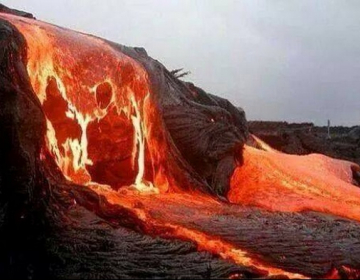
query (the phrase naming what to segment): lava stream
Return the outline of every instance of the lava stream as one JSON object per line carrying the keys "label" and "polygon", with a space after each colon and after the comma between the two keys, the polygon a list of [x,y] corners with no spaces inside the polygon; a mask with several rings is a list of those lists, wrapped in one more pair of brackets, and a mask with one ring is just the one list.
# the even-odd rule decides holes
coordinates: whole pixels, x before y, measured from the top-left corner
{"label": "lava stream", "polygon": [[120,205],[127,208],[136,214],[139,218],[145,222],[148,232],[155,235],[159,235],[163,237],[178,238],[195,242],[200,250],[208,251],[240,265],[253,268],[256,271],[267,276],[286,276],[293,279],[309,279],[305,276],[297,273],[292,273],[268,264],[260,259],[253,256],[247,251],[227,241],[224,237],[212,235],[209,231],[201,228],[201,224],[198,228],[194,226],[198,220],[207,219],[211,220],[213,217],[225,215],[243,216],[247,215],[242,208],[234,208],[230,205],[225,205],[215,200],[211,197],[200,193],[171,193],[154,195],[140,196],[135,192],[130,189],[123,189],[119,192],[115,192],[108,188],[97,185],[91,185],[90,187],[99,194],[105,196],[110,203]]}
{"label": "lava stream", "polygon": [[[257,256],[229,239],[230,234],[214,231],[212,224],[214,218],[219,217],[219,225],[230,228],[232,235],[240,235],[231,219],[247,217],[243,205],[260,207],[267,210],[290,212],[312,210],[360,221],[360,190],[351,185],[351,170],[359,166],[343,161],[338,161],[319,155],[313,155],[301,157],[285,155],[258,141],[261,150],[246,146],[244,150],[244,164],[237,168],[232,178],[228,199],[239,206],[217,201],[216,199],[197,192],[183,191],[192,182],[186,178],[186,171],[170,158],[171,141],[167,141],[167,131],[151,91],[146,71],[139,63],[115,49],[101,39],[60,28],[41,22],[9,15],[1,14],[0,16],[15,25],[27,41],[27,67],[31,84],[43,108],[47,121],[46,147],[53,157],[65,177],[74,182],[90,188],[106,198],[110,203],[121,205],[136,214],[145,224],[149,233],[195,241],[200,249],[209,251],[239,264],[265,271],[269,275],[284,275],[294,278],[304,278],[300,274],[289,272],[270,264],[264,259]],[[147,195],[139,195],[139,190],[150,191]],[[137,190],[127,187],[133,185]]]}
{"label": "lava stream", "polygon": [[[134,185],[136,189],[142,192],[146,191],[147,192],[153,192],[158,193],[158,189],[155,188],[151,182],[144,182],[145,162],[145,128],[143,124],[138,106],[136,101],[133,95],[131,97],[131,102],[135,110],[135,115],[131,116],[132,121],[135,131],[136,147],[134,147],[134,151],[138,151],[138,172],[135,179]],[[146,99],[149,96],[147,95]],[[136,155],[136,153],[133,154]]]}
{"label": "lava stream", "polygon": [[261,150],[246,146],[244,150],[244,164],[236,169],[232,178],[230,191],[228,197],[231,202],[243,205],[256,206],[274,211],[294,212],[309,211],[315,211],[332,214],[346,218],[360,221],[360,189],[352,185],[352,169],[360,169],[358,165],[346,161],[333,159],[319,154],[314,154],[303,156],[299,156],[289,155],[278,152],[270,152]]}

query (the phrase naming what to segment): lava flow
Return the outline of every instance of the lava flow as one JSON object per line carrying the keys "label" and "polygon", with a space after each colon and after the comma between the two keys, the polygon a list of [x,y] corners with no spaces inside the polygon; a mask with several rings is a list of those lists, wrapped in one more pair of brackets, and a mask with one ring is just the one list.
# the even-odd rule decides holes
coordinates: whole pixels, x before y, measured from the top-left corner
{"label": "lava flow", "polygon": [[[109,184],[116,188],[122,185],[132,185],[142,191],[158,191],[151,184],[146,183],[145,176],[152,176],[145,173],[145,155],[145,148],[147,136],[144,120],[147,116],[143,109],[149,90],[146,72],[133,60],[112,49],[102,41],[96,38],[71,32],[39,22],[34,22],[10,16],[4,16],[13,22],[25,37],[28,47],[28,61],[27,68],[32,85],[43,107],[46,117],[48,131],[46,139],[47,147],[54,157],[59,167],[67,178],[76,183],[85,185],[97,180],[98,183]],[[103,176],[97,175],[106,169],[107,173]]]}
{"label": "lava flow", "polygon": [[[359,166],[353,163],[345,161],[332,159],[323,155],[315,154],[303,156],[295,156],[284,154],[271,149],[267,146],[262,150],[247,146],[244,148],[244,165],[236,169],[232,178],[231,189],[228,195],[230,201],[234,203],[238,203],[242,205],[257,206],[274,211],[295,212],[299,212],[308,210],[334,214],[342,217],[360,221],[360,189],[355,187],[352,183],[353,175],[353,170],[360,170]],[[263,147],[262,143],[259,144]]]}
{"label": "lava flow", "polygon": [[297,212],[308,210],[321,212],[360,221],[360,190],[351,185],[351,170],[359,166],[347,162],[337,161],[318,155],[299,157],[282,154],[258,141],[259,150],[247,145],[244,150],[244,164],[237,168],[232,178],[228,200],[236,205],[220,202],[215,198],[197,191],[185,191],[186,185],[191,184],[181,172],[185,172],[173,161],[168,153],[172,144],[167,139],[167,130],[162,120],[145,70],[141,64],[112,47],[103,40],[57,27],[41,22],[1,13],[0,17],[12,23],[25,38],[27,45],[27,68],[31,84],[41,104],[46,117],[47,128],[45,152],[49,151],[64,175],[68,180],[92,189],[105,197],[111,204],[119,204],[133,212],[144,222],[149,233],[189,240],[198,244],[199,250],[206,250],[237,263],[264,271],[268,275],[283,275],[295,278],[305,278],[301,274],[271,262],[234,242],[224,233],[214,231],[211,225],[213,217],[219,216],[221,226],[229,226],[228,216],[245,218],[244,205],[255,206],[272,211]]}

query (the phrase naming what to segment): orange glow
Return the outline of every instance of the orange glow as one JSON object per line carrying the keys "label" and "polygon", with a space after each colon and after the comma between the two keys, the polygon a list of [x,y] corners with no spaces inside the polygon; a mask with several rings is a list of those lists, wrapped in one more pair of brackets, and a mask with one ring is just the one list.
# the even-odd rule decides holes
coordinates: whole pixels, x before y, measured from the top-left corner
{"label": "orange glow", "polygon": [[[100,121],[105,118],[115,110],[119,118],[127,118],[133,126],[135,144],[132,151],[133,171],[137,173],[133,180],[133,184],[137,189],[142,191],[147,190],[156,191],[155,187],[144,179],[145,173],[145,151],[146,139],[144,121],[146,114],[139,105],[144,103],[144,99],[149,96],[149,87],[146,72],[137,62],[115,50],[103,41],[94,37],[77,33],[40,22],[5,14],[1,16],[10,20],[20,31],[25,37],[28,47],[28,61],[27,68],[32,86],[44,108],[48,130],[46,139],[47,147],[54,157],[59,167],[68,179],[79,184],[90,184],[93,180],[87,168],[94,163],[88,152],[89,141],[87,131],[89,125]],[[52,102],[56,105],[52,98],[66,103],[66,111],[53,112],[53,108],[47,109],[47,102]],[[108,89],[112,92],[108,101],[98,100],[98,89],[103,86],[102,91],[107,91],[104,85],[108,85]],[[76,131],[70,136],[66,135],[64,122],[69,123]],[[68,118],[67,122],[64,118]]]}
{"label": "orange glow", "polygon": [[305,156],[299,156],[289,155],[278,152],[271,152],[260,150],[247,146],[244,148],[244,162],[243,166],[237,168],[231,180],[231,188],[228,197],[231,202],[243,205],[256,206],[274,211],[295,212],[299,212],[308,210],[328,213],[343,217],[360,221],[360,189],[351,184],[352,180],[352,168],[360,169],[356,164],[349,162],[334,159],[318,154],[313,154]]}
{"label": "orange glow", "polygon": [[[67,179],[105,196],[110,203],[121,205],[134,213],[145,222],[149,233],[169,237],[174,237],[195,242],[200,250],[205,250],[241,265],[253,267],[270,275],[283,275],[293,278],[306,278],[302,275],[285,271],[250,256],[249,252],[210,233],[194,228],[193,220],[227,212],[241,214],[241,208],[237,205],[226,204],[204,194],[183,190],[192,188],[184,169],[174,153],[173,144],[163,123],[144,68],[136,61],[116,50],[103,40],[33,20],[0,13],[1,17],[15,25],[27,41],[27,68],[31,84],[43,108],[47,122],[46,147]],[[360,191],[351,185],[351,168],[360,168],[348,162],[334,160],[318,155],[299,157],[282,154],[255,137],[260,149],[244,147],[244,165],[237,168],[231,180],[231,187],[228,197],[231,202],[243,205],[257,206],[275,211],[293,211],[313,210],[337,215],[360,221]]]}
{"label": "orange glow", "polygon": [[[244,266],[253,267],[269,276],[275,276],[279,275],[286,276],[293,279],[309,279],[301,274],[288,272],[264,263],[256,259],[251,258],[248,252],[225,241],[220,238],[204,232],[192,228],[192,223],[198,219],[207,218],[217,214],[234,212],[241,216],[242,209],[232,209],[230,204],[226,206],[210,197],[206,195],[198,193],[175,193],[161,194],[154,196],[140,196],[130,189],[125,189],[120,193],[113,192],[112,190],[96,185],[92,185],[91,188],[98,193],[107,197],[108,201],[113,204],[119,204],[135,212],[140,219],[146,222],[148,232],[165,237],[174,237],[194,242],[198,245],[198,249],[217,254],[223,258]],[[146,205],[146,207],[138,207],[135,205]],[[178,211],[168,211],[175,208]]]}
{"label": "orange glow", "polygon": [[[359,279],[360,275],[360,274],[359,270],[354,269],[346,267],[347,266],[343,266],[341,267],[344,272],[346,272],[347,277],[345,278],[348,279]],[[339,269],[333,269],[329,274],[324,277],[327,279],[343,279],[338,270]]]}

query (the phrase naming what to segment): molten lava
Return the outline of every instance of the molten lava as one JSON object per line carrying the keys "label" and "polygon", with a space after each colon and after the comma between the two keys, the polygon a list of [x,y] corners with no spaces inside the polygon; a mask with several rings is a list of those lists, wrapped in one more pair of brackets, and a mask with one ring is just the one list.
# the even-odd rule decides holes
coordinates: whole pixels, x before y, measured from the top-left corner
{"label": "molten lava", "polygon": [[[79,34],[45,24],[41,22],[22,19],[13,16],[3,15],[10,19],[25,37],[28,47],[28,62],[27,67],[32,86],[43,106],[47,121],[48,130],[46,139],[47,147],[54,157],[59,167],[68,179],[79,184],[93,183],[92,172],[97,173],[89,166],[106,164],[110,162],[102,158],[98,151],[93,149],[89,152],[89,145],[105,144],[102,140],[108,136],[110,143],[117,130],[127,131],[128,135],[122,135],[123,152],[118,155],[121,161],[126,161],[125,165],[132,166],[132,175],[126,181],[140,190],[154,190],[152,184],[145,183],[145,157],[146,133],[144,122],[146,114],[140,104],[144,104],[144,100],[149,93],[149,87],[146,73],[138,63],[113,49],[101,40],[87,35]],[[122,177],[120,166],[111,166],[113,177]],[[103,122],[110,126],[103,132],[104,127]],[[132,159],[128,156],[127,151],[131,151]],[[130,160],[138,164],[128,164]],[[105,178],[101,183],[107,183]],[[132,142],[136,144],[130,148]]]}
{"label": "molten lava", "polygon": [[[152,191],[159,192],[154,187],[151,182],[144,182],[145,162],[145,138],[144,134],[146,130],[141,120],[140,112],[136,101],[132,95],[131,102],[135,110],[135,114],[131,117],[135,132],[136,146],[134,147],[134,151],[138,151],[138,172],[136,176],[134,185],[137,190],[141,191]],[[133,153],[133,160],[135,160],[137,154]]]}
{"label": "molten lava", "polygon": [[[87,35],[74,32],[41,22],[1,13],[0,17],[13,23],[27,41],[27,68],[32,87],[40,102],[46,117],[47,128],[45,153],[46,148],[55,160],[59,168],[68,180],[92,189],[105,197],[111,204],[119,204],[129,209],[145,222],[149,233],[195,241],[201,250],[206,250],[237,263],[266,271],[268,275],[284,275],[296,278],[304,278],[299,274],[285,271],[233,243],[222,236],[213,235],[211,230],[196,225],[196,221],[206,221],[219,214],[244,215],[241,206],[227,204],[205,194],[193,191],[184,192],[189,181],[181,180],[179,173],[182,169],[173,162],[167,153],[171,144],[167,139],[166,128],[162,120],[145,70],[139,63],[115,49],[103,40]],[[360,168],[354,164],[317,155],[299,157],[282,154],[258,140],[258,150],[247,145],[244,150],[244,164],[236,169],[231,181],[231,187],[228,197],[229,201],[236,204],[255,206],[269,210],[291,212],[309,210],[327,213],[360,221],[360,190],[351,185],[351,168]],[[150,191],[151,195],[141,195]]]}
{"label": "molten lava", "polygon": [[231,189],[228,195],[230,201],[234,203],[238,203],[242,205],[257,206],[274,211],[295,212],[299,212],[308,210],[329,213],[355,220],[360,221],[360,189],[352,186],[352,170],[360,168],[355,164],[344,161],[332,159],[323,155],[313,154],[305,156],[294,156],[281,153],[273,150],[269,152],[249,147],[245,147],[244,152],[244,165],[236,169],[232,178]]}

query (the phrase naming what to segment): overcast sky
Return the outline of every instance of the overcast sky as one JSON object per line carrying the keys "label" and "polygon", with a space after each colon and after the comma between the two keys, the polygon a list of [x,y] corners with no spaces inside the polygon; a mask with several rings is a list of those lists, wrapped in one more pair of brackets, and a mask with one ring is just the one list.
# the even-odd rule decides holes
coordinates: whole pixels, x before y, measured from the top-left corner
{"label": "overcast sky", "polygon": [[4,5],[31,12],[39,19],[70,28],[103,37],[130,46],[143,46],[151,56],[162,62],[168,69],[183,68],[192,72],[188,78],[207,91],[229,99],[235,104],[245,109],[248,119],[302,121],[312,121],[320,125],[325,125],[328,118],[335,124],[355,125],[360,123],[360,0],[341,1],[331,0],[232,0],[142,0],[0,0]]}

